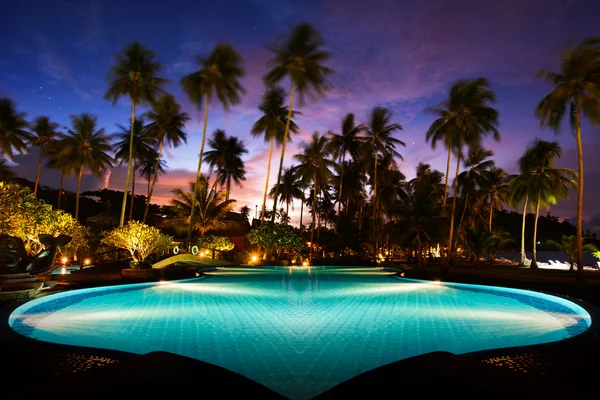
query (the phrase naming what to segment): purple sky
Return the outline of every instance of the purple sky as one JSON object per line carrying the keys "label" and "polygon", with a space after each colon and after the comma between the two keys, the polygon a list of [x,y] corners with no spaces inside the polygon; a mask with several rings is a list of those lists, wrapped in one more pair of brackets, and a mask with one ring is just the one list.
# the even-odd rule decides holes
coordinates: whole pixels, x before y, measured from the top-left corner
{"label": "purple sky", "polygon": [[[195,176],[201,136],[199,115],[177,85],[180,78],[198,68],[194,62],[197,55],[207,55],[218,41],[231,42],[244,57],[246,73],[243,83],[248,92],[242,103],[225,114],[219,106],[211,107],[208,133],[220,128],[243,139],[249,151],[246,161],[248,179],[241,188],[234,188],[232,197],[239,201],[236,207],[261,205],[268,147],[248,134],[251,126],[258,116],[257,106],[264,89],[262,81],[271,54],[265,47],[294,23],[308,20],[322,33],[333,56],[329,65],[338,72],[331,80],[332,90],[318,102],[305,105],[296,121],[301,130],[287,150],[286,165],[290,165],[299,144],[314,131],[338,130],[342,116],[351,111],[364,121],[370,109],[380,104],[391,109],[404,130],[396,135],[408,145],[399,149],[404,158],[399,167],[410,179],[419,161],[430,163],[435,168],[445,171],[444,149],[433,151],[423,138],[432,118],[422,110],[441,101],[454,80],[487,76],[497,94],[502,142],[484,144],[495,152],[496,164],[514,174],[517,160],[534,137],[560,141],[564,152],[560,165],[576,168],[575,141],[567,127],[557,137],[549,130],[541,130],[534,114],[535,105],[552,88],[535,77],[539,68],[557,69],[561,54],[581,39],[597,34],[598,0],[429,0],[425,1],[289,0],[216,1],[209,3],[193,0],[151,1],[80,0],[64,1],[4,0],[0,5],[0,96],[10,96],[30,118],[43,114],[66,126],[69,115],[89,112],[98,115],[100,124],[109,134],[117,131],[115,124],[129,125],[130,104],[125,98],[114,107],[101,98],[107,88],[106,79],[114,54],[135,39],[153,49],[164,66],[164,76],[173,82],[167,88],[194,118],[187,126],[188,146],[167,150],[168,173],[159,180],[154,202],[168,202],[172,187],[185,187]],[[583,213],[591,228],[600,230],[599,180],[600,128],[583,125],[586,188]],[[33,180],[38,153],[16,158],[15,173]],[[576,195],[552,208],[551,213],[574,221]],[[124,171],[120,167],[112,170],[107,187],[123,191]],[[105,180],[84,176],[83,189],[105,188]],[[58,172],[44,171],[40,182],[57,188]],[[75,190],[75,179],[67,179],[66,188]],[[291,220],[297,224],[300,207],[296,207]],[[276,171],[279,155],[276,151],[271,169]],[[144,191],[144,183],[135,186]]]}

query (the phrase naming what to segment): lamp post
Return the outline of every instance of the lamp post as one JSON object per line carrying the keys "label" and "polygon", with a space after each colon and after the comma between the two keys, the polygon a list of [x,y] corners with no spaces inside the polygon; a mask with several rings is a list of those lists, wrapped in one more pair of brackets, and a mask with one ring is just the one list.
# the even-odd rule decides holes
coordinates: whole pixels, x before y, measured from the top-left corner
{"label": "lamp post", "polygon": [[258,205],[255,205],[255,219],[257,219],[257,209]]}

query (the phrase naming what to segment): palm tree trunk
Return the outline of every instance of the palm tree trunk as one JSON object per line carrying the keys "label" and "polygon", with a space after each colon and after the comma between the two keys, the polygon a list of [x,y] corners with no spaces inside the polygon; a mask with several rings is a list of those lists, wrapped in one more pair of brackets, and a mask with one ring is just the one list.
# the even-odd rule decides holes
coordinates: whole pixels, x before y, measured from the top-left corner
{"label": "palm tree trunk", "polygon": [[147,215],[149,210],[151,199],[154,189],[158,174],[160,163],[163,147],[164,138],[160,142],[158,155],[151,186],[150,187],[148,194],[148,198],[144,213],[143,219],[143,223],[145,223],[147,218]]}
{"label": "palm tree trunk", "polygon": [[361,233],[362,229],[362,217],[364,198],[364,190],[361,190],[361,200],[359,214],[359,234]]}
{"label": "palm tree trunk", "polygon": [[341,161],[340,180],[340,184],[338,202],[338,208],[337,213],[339,218],[340,212],[340,207],[342,199],[343,182],[344,172],[345,152],[344,152],[341,157]]}
{"label": "palm tree trunk", "polygon": [[457,156],[457,162],[456,169],[455,178],[453,186],[453,198],[451,215],[450,230],[449,235],[448,250],[448,254],[449,260],[452,260],[454,222],[456,205],[458,178],[461,158],[459,153]]}
{"label": "palm tree trunk", "polygon": [[451,147],[448,148],[447,165],[445,177],[445,187],[443,201],[442,205],[442,209],[444,209],[446,204],[447,198],[448,187],[448,183],[449,179],[448,179],[450,167],[451,155]]}
{"label": "palm tree trunk", "polygon": [[493,211],[493,195],[494,194],[490,193],[490,207],[489,224],[489,230],[491,233],[492,229],[492,225]]}
{"label": "palm tree trunk", "polygon": [[58,198],[57,205],[57,209],[60,210],[61,208],[61,201],[63,185],[64,169],[65,168],[61,168],[59,184]]}
{"label": "palm tree trunk", "polygon": [[[290,100],[284,135],[281,152],[280,162],[278,174],[277,183],[275,187],[275,193],[273,206],[273,210],[275,210],[277,205],[279,190],[280,181],[281,177],[286,144],[288,138],[290,121],[292,116],[293,110],[295,87],[293,81],[291,85],[290,96]],[[272,222],[274,222],[275,216],[273,213],[272,218]]]}
{"label": "palm tree trunk", "polygon": [[583,273],[584,269],[583,258],[582,217],[584,181],[584,172],[583,157],[580,122],[580,110],[579,103],[576,103],[576,133],[578,156],[578,188],[577,211],[576,237],[577,249],[577,275],[579,280],[583,279]]}
{"label": "palm tree trunk", "polygon": [[134,158],[133,163],[132,180],[131,201],[128,220],[128,222],[132,220],[134,204],[135,196],[135,180],[136,172],[137,164],[136,166],[136,161]]}
{"label": "palm tree trunk", "polygon": [[78,174],[77,190],[76,195],[76,199],[75,216],[75,220],[78,220],[79,206],[80,190],[82,177],[83,171],[83,166],[80,166]]}
{"label": "palm tree trunk", "polygon": [[374,254],[377,258],[378,250],[377,224],[376,220],[377,212],[377,202],[376,198],[377,192],[377,170],[378,156],[378,152],[376,149],[375,154],[374,172],[373,189],[373,196],[372,200],[373,206],[373,224],[374,246]]}
{"label": "palm tree trunk", "polygon": [[525,247],[525,236],[526,214],[526,209],[528,200],[528,196],[526,195],[524,202],[523,209],[522,228],[521,249],[521,253],[519,265],[524,265],[525,263],[526,258]]}
{"label": "palm tree trunk", "polygon": [[267,171],[263,201],[261,217],[261,223],[264,222],[264,218],[266,209],[266,201],[268,190],[268,185],[269,181],[270,173],[271,162],[274,144],[274,138],[275,137],[271,138],[270,148],[268,160]]}
{"label": "palm tree trunk", "polygon": [[300,223],[300,229],[302,230],[303,211],[304,199],[304,189],[302,189],[302,198],[300,199],[301,201],[301,206]]}
{"label": "palm tree trunk", "polygon": [[458,232],[461,232],[463,222],[466,211],[468,204],[469,194],[470,194],[468,190],[465,197],[465,203],[461,217],[458,228]]}
{"label": "palm tree trunk", "polygon": [[188,226],[188,230],[186,244],[188,251],[191,247],[192,234],[194,223],[194,217],[196,197],[196,190],[199,184],[201,176],[201,171],[206,134],[207,123],[208,117],[208,99],[206,99],[205,102],[204,118],[203,125],[203,132],[201,144],[199,160],[197,170],[195,189],[193,190],[190,214],[190,218]]}
{"label": "palm tree trunk", "polygon": [[286,202],[286,211],[284,223],[286,225],[288,224],[289,208],[289,202]]}
{"label": "palm tree trunk", "polygon": [[39,180],[41,172],[41,165],[43,158],[43,145],[40,145],[39,159],[38,162],[36,177],[34,187],[34,196],[36,196],[39,183]]}
{"label": "palm tree trunk", "polygon": [[312,214],[311,235],[311,242],[309,258],[311,262],[313,258],[314,234],[315,225],[316,211],[317,213],[316,205],[317,183],[317,174],[315,170],[315,172],[313,190],[313,210]]}
{"label": "palm tree trunk", "polygon": [[538,269],[536,257],[537,235],[537,228],[539,213],[541,194],[541,190],[538,190],[538,193],[536,206],[536,210],[534,223],[533,242],[532,260],[531,263],[530,268],[534,269]]}
{"label": "palm tree trunk", "polygon": [[231,175],[229,175],[227,176],[226,191],[226,200],[229,200],[230,195],[231,181]]}
{"label": "palm tree trunk", "polygon": [[121,228],[124,224],[128,191],[130,183],[131,172],[133,157],[134,126],[135,120],[135,101],[132,100],[131,117],[130,141],[129,148],[128,165],[126,175],[125,185],[122,205],[119,225]]}

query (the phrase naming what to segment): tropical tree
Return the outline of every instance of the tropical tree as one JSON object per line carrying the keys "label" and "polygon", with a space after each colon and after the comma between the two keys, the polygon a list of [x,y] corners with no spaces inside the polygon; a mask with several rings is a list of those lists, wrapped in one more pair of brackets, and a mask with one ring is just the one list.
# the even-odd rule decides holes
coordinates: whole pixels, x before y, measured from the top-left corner
{"label": "tropical tree", "polygon": [[166,81],[156,75],[162,70],[162,64],[155,60],[155,54],[150,50],[138,42],[133,42],[125,47],[122,53],[116,55],[116,62],[111,69],[109,79],[109,90],[105,93],[104,98],[111,101],[114,106],[122,96],[128,96],[131,101],[131,117],[128,161],[119,226],[122,227],[124,223],[127,199],[132,171],[133,155],[135,116],[136,106],[153,102],[157,94],[162,91],[161,87]]}
{"label": "tropical tree", "polygon": [[[297,174],[305,183],[312,182],[313,188],[313,197],[312,201],[313,207],[311,233],[311,243],[314,243],[314,231],[316,214],[317,192],[319,185],[325,183],[331,178],[332,174],[331,168],[336,164],[332,160],[328,159],[327,144],[327,138],[318,134],[318,132],[314,132],[310,142],[304,142],[301,146],[301,153],[293,157],[300,163],[297,167]],[[313,246],[310,246],[310,258],[312,261],[313,253]]]}
{"label": "tropical tree", "polygon": [[181,143],[187,143],[187,136],[183,129],[186,123],[190,118],[187,113],[183,112],[173,96],[168,94],[163,96],[152,104],[152,109],[143,115],[150,121],[144,128],[148,136],[154,138],[158,143],[158,153],[155,166],[153,170],[154,171],[143,218],[144,223],[146,220],[152,196],[160,168],[163,146],[166,144],[176,149]]}
{"label": "tropical tree", "polygon": [[229,199],[232,179],[237,185],[241,185],[241,181],[245,181],[245,170],[242,155],[248,152],[244,145],[244,143],[234,136],[227,136],[224,130],[218,129],[213,133],[213,138],[208,141],[213,150],[206,152],[205,159],[209,164],[211,168],[216,167],[216,172],[215,185],[220,184],[226,186],[226,198]]}
{"label": "tropical tree", "polygon": [[[293,208],[293,203],[294,199],[303,199],[302,182],[299,178],[295,167],[293,166],[284,170],[283,177],[279,189],[279,195],[281,196],[281,200],[286,204],[285,214],[286,218],[289,214],[289,207],[291,203]],[[276,186],[273,186],[269,194],[271,196],[275,195]]]}
{"label": "tropical tree", "polygon": [[365,129],[365,142],[369,149],[374,154],[373,175],[373,193],[371,201],[373,205],[373,217],[374,249],[376,255],[378,248],[378,239],[376,219],[378,206],[377,191],[377,170],[379,157],[385,158],[402,157],[396,150],[396,145],[405,146],[405,143],[393,137],[394,132],[402,130],[402,125],[390,122],[393,115],[391,111],[382,107],[375,107],[372,111],[370,116],[368,125]]}
{"label": "tropical tree", "polygon": [[[563,235],[560,242],[558,242],[551,240],[547,240],[547,246],[555,249],[562,252],[569,260],[570,266],[570,271],[574,271],[574,263],[577,257],[577,235]],[[597,252],[598,248],[593,244],[589,243],[585,244],[584,242],[583,247],[583,251],[590,252]]]}
{"label": "tropical tree", "polygon": [[[151,192],[151,183],[154,176],[162,175],[166,173],[166,169],[167,165],[165,160],[160,160],[157,165],[158,153],[155,149],[151,149],[153,150],[147,154],[138,161],[137,167],[139,171],[140,176],[146,179],[147,183],[146,208],[147,210],[149,208]],[[144,223],[146,221],[141,221]]]}
{"label": "tropical tree", "polygon": [[53,122],[46,116],[40,116],[35,119],[32,128],[33,134],[28,144],[35,146],[39,146],[40,150],[35,182],[33,194],[37,196],[37,190],[38,188],[44,151],[46,147],[54,142],[60,134],[57,130],[59,125]]}
{"label": "tropical tree", "polygon": [[350,154],[353,160],[358,159],[363,149],[362,144],[363,139],[358,135],[365,130],[365,126],[361,124],[356,125],[355,120],[355,114],[349,113],[343,118],[340,133],[328,132],[329,142],[329,149],[335,159],[336,158],[340,167],[340,173],[338,199],[338,216],[340,212],[341,199],[343,195],[344,170],[346,154]]}
{"label": "tropical tree", "polygon": [[141,118],[134,120],[134,126],[127,129],[120,125],[116,126],[121,130],[113,135],[118,139],[115,145],[116,152],[115,155],[115,160],[120,162],[120,166],[131,159],[131,199],[130,210],[128,220],[132,219],[135,200],[135,180],[138,168],[144,161],[149,159],[151,163],[157,158],[157,154],[155,150],[156,142],[154,137],[147,135],[147,131],[144,130],[144,120]]}
{"label": "tropical tree", "polygon": [[25,119],[26,114],[17,111],[15,103],[11,98],[0,98],[0,149],[4,156],[12,160],[14,156],[15,151],[23,155],[27,150],[27,143],[31,140],[31,135],[28,131],[29,125]]}
{"label": "tropical tree", "polygon": [[243,206],[240,210],[240,214],[243,219],[247,222],[249,223],[250,221],[250,214],[251,210],[250,207],[246,206]]}
{"label": "tropical tree", "polygon": [[[200,109],[204,102],[203,128],[199,159],[196,177],[196,182],[200,181],[209,110],[209,104],[214,100],[218,101],[227,112],[233,105],[239,104],[241,96],[246,92],[239,82],[244,74],[242,58],[230,44],[218,44],[208,57],[198,57],[200,69],[182,78],[181,85],[192,102]],[[196,204],[195,197],[197,191],[193,190],[192,193],[188,231],[186,244],[191,247],[192,230],[195,220],[194,216]]]}
{"label": "tropical tree", "polygon": [[64,177],[68,176],[72,173],[74,169],[72,160],[70,159],[70,155],[62,152],[64,137],[65,137],[62,133],[57,140],[49,145],[47,151],[48,155],[47,168],[60,169],[59,187],[57,201],[57,209],[61,210],[61,202],[63,191],[63,183]]}
{"label": "tropical tree", "polygon": [[79,204],[79,200],[83,170],[87,169],[96,176],[100,176],[105,169],[112,167],[113,158],[108,153],[112,150],[109,137],[105,135],[103,128],[97,129],[97,117],[86,113],[79,115],[71,115],[71,123],[72,127],[61,141],[61,149],[57,157],[64,158],[64,165],[77,170],[77,185],[76,196],[75,219],[78,220]]}
{"label": "tropical tree", "polygon": [[577,255],[578,273],[583,274],[583,242],[582,229],[584,173],[583,155],[581,133],[581,112],[594,124],[600,124],[600,38],[592,38],[584,40],[567,54],[562,61],[560,72],[540,71],[538,75],[542,76],[545,80],[555,86],[551,93],[544,97],[537,107],[536,112],[542,126],[548,126],[558,132],[563,118],[568,109],[571,129],[576,137],[578,153],[578,191],[576,232],[577,238]]}
{"label": "tropical tree", "polygon": [[438,108],[430,108],[426,109],[438,117],[431,125],[426,135],[427,140],[432,140],[432,147],[435,147],[436,141],[443,140],[445,146],[455,153],[457,161],[454,183],[454,192],[451,215],[448,248],[448,258],[452,260],[454,224],[456,206],[458,178],[464,145],[471,147],[480,147],[481,140],[491,134],[495,140],[499,140],[500,136],[497,129],[498,121],[498,112],[490,106],[495,102],[495,93],[490,89],[488,80],[484,78],[478,78],[473,80],[464,80],[458,81],[452,85],[448,99],[441,102]]}
{"label": "tropical tree", "polygon": [[492,166],[485,172],[485,177],[484,184],[489,196],[489,226],[488,228],[491,233],[492,227],[493,213],[495,209],[502,210],[502,204],[507,203],[507,197],[509,190],[510,177],[503,169]]}
{"label": "tropical tree", "polygon": [[[261,222],[264,221],[267,194],[269,186],[270,169],[273,150],[275,142],[279,145],[283,144],[284,137],[288,137],[288,141],[290,136],[285,134],[287,126],[288,132],[297,133],[298,127],[293,120],[287,121],[288,111],[284,105],[285,93],[281,87],[275,86],[266,91],[263,95],[261,104],[259,106],[259,110],[264,114],[254,124],[251,131],[252,136],[256,137],[262,135],[265,142],[270,142],[269,155],[267,165],[267,170],[261,215]],[[295,116],[299,113],[292,111],[291,116]]]}
{"label": "tropical tree", "polygon": [[269,62],[270,71],[265,75],[264,80],[267,85],[271,87],[287,77],[290,81],[290,100],[282,144],[280,161],[276,186],[273,209],[276,209],[285,151],[293,110],[296,90],[298,93],[299,105],[302,106],[306,96],[314,98],[325,93],[329,87],[327,79],[334,71],[322,64],[330,59],[330,53],[324,50],[324,40],[317,30],[311,25],[306,23],[302,23],[293,27],[287,36],[282,36],[276,44],[269,49],[275,54]]}
{"label": "tropical tree", "polygon": [[[533,254],[530,268],[537,268],[536,252],[537,242],[537,225],[540,207],[548,207],[552,204],[556,204],[558,199],[563,199],[568,197],[569,188],[575,187],[577,175],[572,169],[554,167],[554,162],[561,156],[562,150],[558,142],[549,142],[536,139],[526,150],[525,154],[519,161],[521,173],[511,183],[511,197],[513,204],[523,199],[528,199],[530,203],[535,209],[533,240]],[[521,232],[524,237],[524,224]]]}
{"label": "tropical tree", "polygon": [[466,243],[467,247],[472,253],[475,259],[475,267],[479,267],[480,258],[487,252],[493,255],[489,262],[493,262],[497,251],[513,241],[506,232],[495,232],[483,229],[468,228],[466,235]]}
{"label": "tropical tree", "polygon": [[492,150],[486,150],[480,147],[469,149],[468,156],[464,161],[463,167],[467,169],[458,175],[458,186],[457,184],[458,193],[464,198],[464,206],[458,228],[458,231],[461,231],[465,214],[469,205],[469,198],[478,192],[476,191],[486,186],[486,171],[495,166],[495,161],[486,159],[493,156]]}
{"label": "tropical tree", "polygon": [[6,160],[4,159],[0,159],[0,181],[5,181],[14,179],[15,175],[13,171],[6,165]]}

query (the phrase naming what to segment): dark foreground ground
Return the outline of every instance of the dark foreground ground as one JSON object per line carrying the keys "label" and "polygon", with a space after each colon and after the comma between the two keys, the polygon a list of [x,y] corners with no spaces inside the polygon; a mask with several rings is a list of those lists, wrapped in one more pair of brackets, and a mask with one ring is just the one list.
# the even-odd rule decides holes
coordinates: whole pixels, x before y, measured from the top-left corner
{"label": "dark foreground ground", "polygon": [[[596,381],[600,359],[600,340],[598,326],[595,322],[590,330],[572,339],[554,343],[526,347],[478,352],[460,356],[442,352],[432,353],[390,364],[362,374],[318,396],[319,399],[347,398],[379,398],[391,393],[416,395],[426,398],[437,396],[471,398],[543,398],[600,398],[600,390]],[[282,398],[277,393],[228,370],[188,358],[160,352],[139,356],[121,352],[44,343],[15,334],[8,326],[8,317],[18,302],[0,306],[0,361],[2,377],[1,394],[25,395],[49,395],[58,391],[64,397],[79,397],[98,393],[148,395],[153,398],[163,394],[184,394],[194,387],[195,397],[208,398],[227,398],[243,396],[249,398]],[[423,269],[394,265],[404,268],[406,277],[530,289],[564,296],[576,302],[585,301],[594,321],[600,321],[600,314],[595,306],[600,305],[600,276],[590,274],[584,282],[577,282],[573,274],[555,271],[533,271],[504,266],[454,267],[442,275],[436,265]],[[71,288],[87,286],[81,279],[70,283]],[[102,278],[88,283],[93,286],[105,283]]]}

